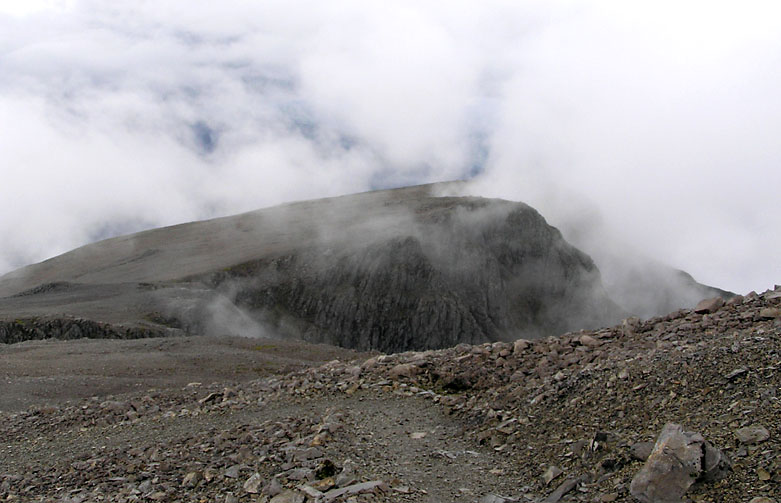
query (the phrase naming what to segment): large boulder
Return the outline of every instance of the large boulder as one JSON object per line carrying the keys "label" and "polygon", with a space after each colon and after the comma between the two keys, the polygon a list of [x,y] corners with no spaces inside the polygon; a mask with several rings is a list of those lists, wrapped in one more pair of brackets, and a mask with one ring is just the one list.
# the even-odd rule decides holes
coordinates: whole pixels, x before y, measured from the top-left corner
{"label": "large boulder", "polygon": [[720,451],[705,440],[701,434],[684,430],[680,424],[668,423],[664,427],[657,440],[653,450],[642,468],[633,479],[630,486],[630,492],[635,499],[643,503],[680,503],[687,490],[697,481],[712,481],[721,477],[729,467],[729,461]]}

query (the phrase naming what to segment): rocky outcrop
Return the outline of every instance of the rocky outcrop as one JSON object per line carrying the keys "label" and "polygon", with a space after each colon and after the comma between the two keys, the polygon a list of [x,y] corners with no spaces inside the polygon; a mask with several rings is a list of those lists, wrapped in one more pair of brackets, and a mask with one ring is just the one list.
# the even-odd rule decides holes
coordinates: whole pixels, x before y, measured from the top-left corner
{"label": "rocky outcrop", "polygon": [[154,337],[160,337],[170,335],[169,331],[156,328],[126,327],[96,322],[91,320],[62,318],[50,319],[25,318],[8,321],[0,320],[0,343],[8,344],[32,340],[38,340],[51,338],[62,339],[78,339],[82,338],[101,339],[136,339]]}
{"label": "rocky outcrop", "polygon": [[571,246],[533,209],[520,203],[469,198],[432,198],[422,201],[412,217],[391,229],[378,230],[376,239],[331,242],[292,254],[242,264],[204,278],[210,286],[233,296],[236,304],[278,330],[315,342],[323,342],[359,349],[374,349],[386,352],[449,347],[457,344],[544,337],[576,329],[603,326],[618,321],[623,313],[604,293],[597,268],[588,256]]}

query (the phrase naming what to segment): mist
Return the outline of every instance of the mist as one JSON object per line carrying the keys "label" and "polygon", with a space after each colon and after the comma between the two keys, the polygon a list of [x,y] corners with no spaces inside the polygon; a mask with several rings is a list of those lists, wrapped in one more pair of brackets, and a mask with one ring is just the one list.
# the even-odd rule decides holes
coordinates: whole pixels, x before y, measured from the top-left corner
{"label": "mist", "polygon": [[442,180],[470,179],[472,194],[523,201],[537,209],[572,242],[591,254],[609,281],[615,256],[643,256],[691,273],[698,281],[738,292],[763,290],[781,281],[781,216],[778,193],[781,172],[781,8],[773,2],[659,2],[641,6],[615,1],[583,6],[572,2],[395,2],[393,6],[354,1],[197,4],[75,1],[0,3],[0,274],[100,239],[158,226],[236,213],[290,201]]}

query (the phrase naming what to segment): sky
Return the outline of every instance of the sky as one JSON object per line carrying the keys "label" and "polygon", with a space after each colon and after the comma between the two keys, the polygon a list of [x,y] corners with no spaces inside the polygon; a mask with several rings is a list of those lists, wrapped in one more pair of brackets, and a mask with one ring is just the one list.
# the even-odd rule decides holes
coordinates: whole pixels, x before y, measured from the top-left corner
{"label": "sky", "polygon": [[457,1],[282,0],[201,2],[195,1],[0,0],[0,274],[93,241],[149,228],[241,212],[290,201],[436,181],[473,179],[473,193],[528,202],[587,252],[638,253],[687,271],[701,282],[739,292],[762,291],[781,281],[781,3],[774,1]]}

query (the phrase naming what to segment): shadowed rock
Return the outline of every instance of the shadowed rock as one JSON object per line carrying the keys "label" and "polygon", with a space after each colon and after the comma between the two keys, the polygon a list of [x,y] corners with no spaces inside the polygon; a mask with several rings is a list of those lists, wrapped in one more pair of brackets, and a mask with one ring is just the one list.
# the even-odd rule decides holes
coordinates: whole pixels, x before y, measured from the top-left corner
{"label": "shadowed rock", "polygon": [[576,329],[600,327],[619,320],[624,314],[605,294],[597,268],[589,257],[566,242],[535,210],[521,203],[471,197],[435,197],[432,185],[290,204],[228,218],[186,224],[103,241],[4,276],[0,281],[0,319],[78,317],[128,327],[196,334],[267,336],[272,335],[389,352],[552,335]]}
{"label": "shadowed rock", "polygon": [[699,433],[684,431],[680,425],[668,423],[664,427],[657,440],[654,448],[643,467],[633,479],[630,488],[630,492],[634,498],[643,503],[680,503],[687,490],[698,480],[712,481],[720,478],[729,467],[728,461],[719,450],[710,445]]}

